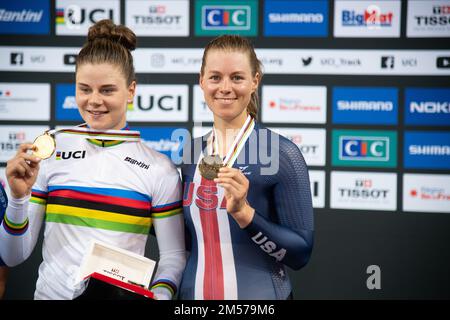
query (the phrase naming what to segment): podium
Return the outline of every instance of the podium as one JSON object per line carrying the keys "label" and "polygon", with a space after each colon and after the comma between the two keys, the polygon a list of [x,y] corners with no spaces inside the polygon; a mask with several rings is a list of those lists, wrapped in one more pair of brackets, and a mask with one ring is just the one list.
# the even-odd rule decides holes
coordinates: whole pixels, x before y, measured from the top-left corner
{"label": "podium", "polygon": [[87,287],[83,293],[74,300],[150,300],[154,299],[153,292],[134,284],[124,282],[99,273],[95,272],[85,279],[88,282]]}

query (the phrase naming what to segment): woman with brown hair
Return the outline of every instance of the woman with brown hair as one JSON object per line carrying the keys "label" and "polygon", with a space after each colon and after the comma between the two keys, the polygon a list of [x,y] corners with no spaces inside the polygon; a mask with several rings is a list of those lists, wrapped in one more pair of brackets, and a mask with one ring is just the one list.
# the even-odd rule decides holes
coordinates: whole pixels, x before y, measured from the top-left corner
{"label": "woman with brown hair", "polygon": [[181,204],[181,188],[179,175],[175,167],[167,157],[149,148],[141,142],[139,132],[129,130],[126,119],[127,103],[132,101],[136,90],[136,83],[131,52],[136,46],[136,36],[128,27],[113,24],[111,20],[103,20],[90,27],[87,41],[78,55],[76,65],[76,102],[85,124],[56,132],[56,151],[44,160],[34,144],[22,144],[15,157],[7,163],[6,174],[11,193],[11,197],[0,232],[0,252],[4,261],[11,266],[21,263],[30,255],[37,241],[41,226],[45,220],[43,251],[43,261],[39,268],[39,275],[36,286],[35,299],[72,299],[81,293],[77,287],[76,278],[84,255],[92,239],[143,255],[150,228],[154,226],[159,248],[160,259],[151,288],[158,299],[171,299],[176,293],[185,264],[184,231]]}
{"label": "woman with brown hair", "polygon": [[292,289],[285,266],[298,270],[306,264],[310,258],[313,242],[313,211],[307,167],[300,151],[295,144],[256,123],[258,108],[258,89],[262,76],[262,69],[253,47],[247,39],[237,35],[225,35],[214,39],[207,45],[204,51],[199,81],[207,104],[214,117],[213,130],[204,137],[196,139],[184,148],[182,172],[183,186],[183,206],[189,240],[188,245],[190,253],[180,289],[180,299],[292,299]]}

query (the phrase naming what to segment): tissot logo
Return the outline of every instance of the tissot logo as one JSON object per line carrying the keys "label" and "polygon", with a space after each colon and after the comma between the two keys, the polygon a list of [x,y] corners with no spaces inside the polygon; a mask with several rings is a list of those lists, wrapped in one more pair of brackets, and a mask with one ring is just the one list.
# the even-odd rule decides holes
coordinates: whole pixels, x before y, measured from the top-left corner
{"label": "tissot logo", "polygon": [[384,69],[393,69],[394,67],[395,60],[394,56],[382,56],[381,59],[381,68]]}
{"label": "tissot logo", "polygon": [[84,159],[86,156],[86,151],[84,150],[79,150],[77,151],[56,151],[55,159],[58,160],[62,160],[77,159],[75,160]]}
{"label": "tissot logo", "polygon": [[63,60],[65,65],[75,65],[76,63],[77,54],[64,54]]}
{"label": "tissot logo", "polygon": [[10,64],[13,65],[23,65],[24,61],[24,54],[21,52],[12,52],[10,55]]}
{"label": "tissot logo", "polygon": [[408,1],[407,26],[407,37],[450,37],[450,6],[447,0],[416,0],[414,1]]}
{"label": "tissot logo", "polygon": [[330,204],[331,208],[354,209],[385,210],[396,210],[396,174],[392,173],[351,172],[331,171],[331,197]]}

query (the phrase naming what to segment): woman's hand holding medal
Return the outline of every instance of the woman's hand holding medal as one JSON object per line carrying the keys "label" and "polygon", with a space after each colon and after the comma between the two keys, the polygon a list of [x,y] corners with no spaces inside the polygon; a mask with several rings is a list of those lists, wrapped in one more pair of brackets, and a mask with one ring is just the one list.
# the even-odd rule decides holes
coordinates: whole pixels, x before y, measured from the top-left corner
{"label": "woman's hand holding medal", "polygon": [[245,228],[252,221],[254,214],[254,209],[247,203],[247,195],[249,187],[249,181],[239,169],[226,167],[223,167],[219,169],[218,177],[213,180],[225,190],[226,206],[227,212],[232,215],[241,228]]}
{"label": "woman's hand holding medal", "polygon": [[12,159],[7,162],[6,171],[6,175],[10,188],[12,197],[19,199],[31,193],[31,189],[36,180],[38,175],[40,158],[28,152],[30,150],[34,151],[36,147],[32,144],[25,143],[20,145],[16,155]]}

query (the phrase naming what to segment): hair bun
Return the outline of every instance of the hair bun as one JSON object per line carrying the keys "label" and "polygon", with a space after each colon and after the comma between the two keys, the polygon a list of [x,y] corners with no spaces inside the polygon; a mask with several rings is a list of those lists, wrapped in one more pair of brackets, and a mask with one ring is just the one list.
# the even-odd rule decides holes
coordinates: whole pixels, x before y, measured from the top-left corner
{"label": "hair bun", "polygon": [[88,42],[96,41],[94,40],[99,39],[106,39],[120,44],[126,48],[131,51],[136,49],[136,36],[134,32],[126,26],[122,25],[115,25],[112,21],[108,19],[103,20],[99,21],[89,28],[88,37]]}

